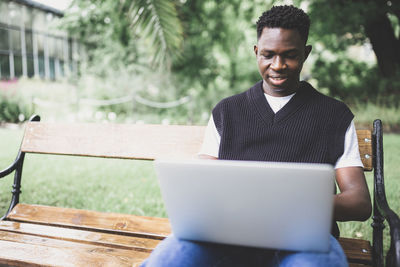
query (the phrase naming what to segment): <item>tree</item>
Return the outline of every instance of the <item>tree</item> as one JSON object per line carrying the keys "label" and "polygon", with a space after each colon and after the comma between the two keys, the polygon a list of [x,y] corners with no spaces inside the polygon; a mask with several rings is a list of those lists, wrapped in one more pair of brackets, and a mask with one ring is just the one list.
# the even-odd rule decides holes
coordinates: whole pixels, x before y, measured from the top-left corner
{"label": "tree", "polygon": [[[374,101],[378,103],[398,106],[400,102],[400,34],[399,1],[375,0],[311,0],[307,1],[297,0],[296,5],[306,4],[312,22],[310,32],[310,43],[314,44],[313,55],[317,57],[312,68],[312,75],[319,87],[325,90],[331,95],[342,99],[349,103],[364,101]],[[366,45],[370,44],[376,57],[376,64],[371,65],[361,59],[352,57],[349,53],[349,47]]]}
{"label": "tree", "polygon": [[[310,16],[317,22],[317,26],[313,30],[315,34],[321,37],[325,40],[325,44],[328,44],[327,40],[335,40],[335,42],[330,42],[330,48],[337,50],[351,44],[359,44],[368,40],[371,44],[377,59],[377,63],[380,71],[383,76],[389,78],[397,74],[400,68],[400,40],[399,33],[400,11],[400,1],[368,0],[312,0],[310,3]],[[336,38],[331,37],[336,34]]]}
{"label": "tree", "polygon": [[91,60],[96,56],[91,53],[98,49],[120,46],[126,50],[120,59],[127,63],[126,60],[137,54],[137,40],[143,40],[146,44],[147,52],[151,57],[151,61],[153,65],[168,65],[176,57],[180,55],[183,39],[182,26],[176,10],[175,1],[167,0],[122,0],[118,1],[108,0],[93,0],[89,1],[79,0],[74,0],[61,23],[61,25],[86,45]]}
{"label": "tree", "polygon": [[[255,65],[251,46],[256,42],[255,23],[261,12],[270,8],[277,1],[249,0],[118,0],[94,0],[90,1],[74,0],[78,8],[67,13],[64,22],[67,28],[86,44],[91,70],[104,80],[118,79],[124,71],[126,77],[143,77],[148,74],[147,81],[141,81],[142,94],[148,94],[146,82],[161,88],[160,94],[153,94],[153,98],[175,98],[190,94],[196,98],[195,107],[200,110],[192,113],[200,114],[204,110],[208,110],[222,97],[245,90],[255,81],[260,78]],[[399,48],[399,3],[376,0],[293,0],[298,7],[307,4],[312,23],[309,40],[313,44],[322,44],[323,51],[329,50],[334,57],[329,57],[314,48],[313,55],[317,56],[313,66],[312,76],[318,83],[317,87],[324,89],[333,96],[352,101],[378,96],[391,97],[396,94],[400,100],[400,85],[397,81],[400,71]],[[367,43],[371,43],[377,58],[377,66],[372,66],[357,59],[350,58],[346,53],[349,46]]]}
{"label": "tree", "polygon": [[[150,1],[130,0],[121,1],[105,0],[95,0],[91,2],[78,0],[74,3],[80,7],[70,11],[63,21],[67,28],[86,44],[91,68],[100,78],[119,76],[121,71],[131,71],[130,77],[142,76],[153,71],[153,79],[148,80],[154,84],[156,79],[165,79],[159,85],[164,88],[160,92],[174,91],[174,95],[183,96],[189,94],[196,98],[196,114],[201,114],[203,110],[209,111],[219,98],[247,89],[259,77],[255,63],[252,48],[256,40],[255,23],[260,11],[268,7],[265,0],[226,0],[222,1],[208,0],[201,1],[195,0],[154,0]],[[151,61],[158,64],[149,64],[149,58],[154,55],[159,59]],[[178,31],[173,28],[182,24],[182,29]],[[153,69],[155,65],[162,65],[158,70]],[[146,84],[140,86],[145,89]],[[175,12],[170,8],[175,7]],[[167,78],[164,73],[169,73]]]}

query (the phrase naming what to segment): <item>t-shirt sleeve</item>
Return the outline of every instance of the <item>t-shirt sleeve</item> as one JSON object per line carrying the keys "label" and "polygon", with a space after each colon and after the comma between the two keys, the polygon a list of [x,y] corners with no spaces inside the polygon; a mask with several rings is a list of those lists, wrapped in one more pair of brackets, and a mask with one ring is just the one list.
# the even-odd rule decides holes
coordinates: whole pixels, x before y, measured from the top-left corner
{"label": "t-shirt sleeve", "polygon": [[344,147],[344,151],[342,155],[337,161],[335,165],[335,169],[347,167],[363,167],[363,165],[360,156],[357,136],[354,121],[352,120],[345,134]]}
{"label": "t-shirt sleeve", "polygon": [[206,128],[202,146],[198,154],[199,155],[207,155],[215,157],[218,157],[219,151],[220,140],[220,136],[216,128],[213,118],[213,116],[211,115]]}

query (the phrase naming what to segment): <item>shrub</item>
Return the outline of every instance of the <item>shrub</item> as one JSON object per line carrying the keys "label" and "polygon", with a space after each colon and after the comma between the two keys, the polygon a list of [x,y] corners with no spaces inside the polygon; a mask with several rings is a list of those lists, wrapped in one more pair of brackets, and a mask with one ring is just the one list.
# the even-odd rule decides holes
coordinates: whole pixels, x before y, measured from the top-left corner
{"label": "shrub", "polygon": [[27,104],[23,101],[17,97],[13,95],[9,95],[3,92],[0,92],[0,123],[6,122],[15,123],[21,122],[29,118],[31,112]]}

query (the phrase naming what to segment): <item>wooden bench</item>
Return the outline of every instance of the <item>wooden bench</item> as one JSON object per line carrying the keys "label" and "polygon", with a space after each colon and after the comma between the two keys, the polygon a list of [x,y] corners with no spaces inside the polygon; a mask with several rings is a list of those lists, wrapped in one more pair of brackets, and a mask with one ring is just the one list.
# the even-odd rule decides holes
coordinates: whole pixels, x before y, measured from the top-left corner
{"label": "wooden bench", "polygon": [[[0,178],[15,172],[10,207],[0,222],[0,265],[23,266],[137,266],[146,258],[157,244],[171,232],[168,219],[102,212],[19,203],[23,162],[26,153],[38,153],[111,158],[152,160],[158,157],[194,157],[201,146],[205,127],[201,126],[133,125],[103,124],[67,124],[39,122],[39,116],[33,116],[27,124],[20,150],[14,163],[0,173]],[[399,254],[400,248],[399,228],[400,229],[399,217],[388,207],[385,196],[383,178],[382,134],[380,121],[375,121],[373,134],[368,130],[357,130],[361,156],[367,172],[375,169],[375,183],[373,237],[373,246],[367,241],[359,239],[340,238],[340,242],[352,266],[383,266],[383,220],[388,220],[391,232],[391,248],[388,254],[387,266],[400,266]]]}

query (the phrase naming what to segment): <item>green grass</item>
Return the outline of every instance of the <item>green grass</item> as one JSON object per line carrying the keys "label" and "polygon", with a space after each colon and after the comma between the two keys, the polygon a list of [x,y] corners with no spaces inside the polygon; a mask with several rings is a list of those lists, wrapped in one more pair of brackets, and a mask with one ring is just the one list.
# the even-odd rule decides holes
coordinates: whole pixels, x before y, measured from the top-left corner
{"label": "green grass", "polygon": [[381,105],[374,104],[372,101],[367,103],[361,103],[351,106],[351,110],[355,115],[355,121],[356,125],[369,128],[372,120],[378,118],[382,120],[383,124],[384,130],[394,132],[400,132],[400,116],[397,115],[400,114],[400,107],[385,107]]}
{"label": "green grass", "polygon": [[[166,216],[154,170],[151,162],[112,159],[41,155],[27,154],[25,160],[22,179],[22,189],[21,202],[87,209],[92,210],[126,213],[153,216]],[[12,162],[16,155],[22,135],[22,130],[0,129],[0,169],[4,169]],[[9,204],[11,187],[13,178],[9,176],[0,181],[0,210],[4,213]]]}
{"label": "green grass", "polygon": [[[165,217],[166,215],[153,168],[152,162],[95,158],[85,158],[62,156],[26,155],[23,173],[21,202],[103,211],[135,214],[140,215]],[[400,134],[384,134],[385,176],[386,192],[390,206],[396,213],[400,214],[400,204],[399,200],[400,192],[400,158]],[[11,163],[16,155],[22,136],[22,129],[8,129],[0,128],[0,169],[3,169]],[[339,223],[342,236],[363,238],[372,241],[372,219],[365,222],[353,222]],[[9,204],[12,180],[10,176],[0,180],[0,208],[3,214]],[[373,188],[372,173],[367,173],[367,179],[371,193]],[[388,228],[385,228],[385,236],[388,237]],[[388,248],[388,239],[384,244]]]}

